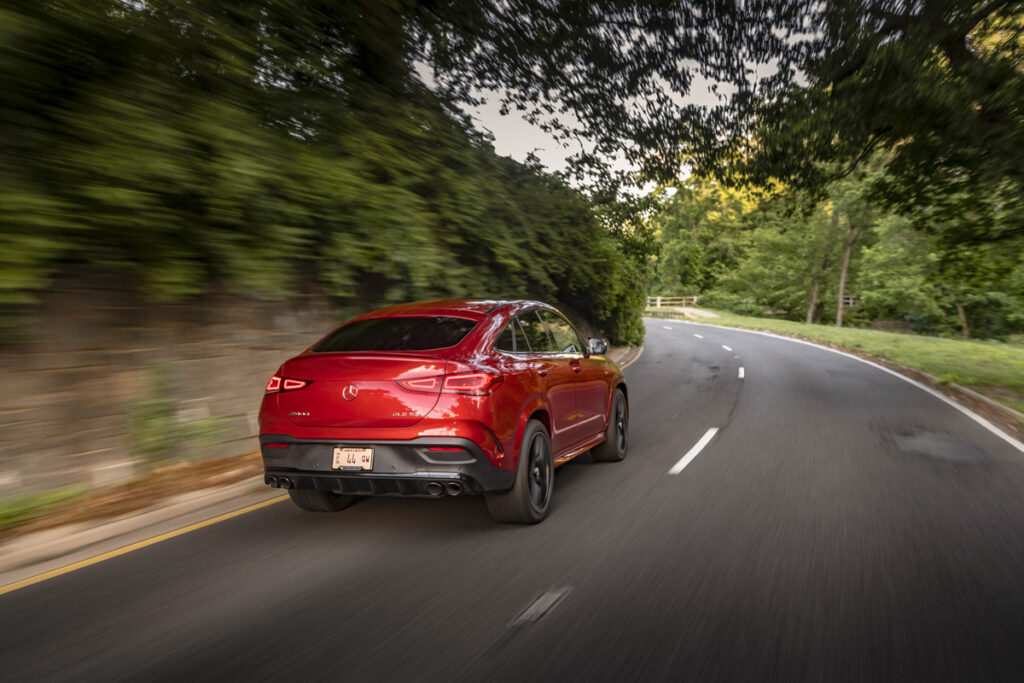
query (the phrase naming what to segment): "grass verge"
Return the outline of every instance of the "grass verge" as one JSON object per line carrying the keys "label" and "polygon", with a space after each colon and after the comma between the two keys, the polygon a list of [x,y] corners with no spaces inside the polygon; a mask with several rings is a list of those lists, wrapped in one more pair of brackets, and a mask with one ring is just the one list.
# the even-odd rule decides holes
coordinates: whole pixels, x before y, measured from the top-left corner
{"label": "grass verge", "polygon": [[29,521],[47,514],[81,496],[83,489],[76,487],[42,492],[17,497],[10,500],[0,502],[0,532],[25,523]]}
{"label": "grass verge", "polygon": [[[956,384],[969,388],[1019,412],[1024,412],[1024,347],[1000,342],[973,341],[886,332],[859,328],[842,328],[766,318],[750,317],[714,310],[718,318],[688,318],[696,322],[765,331],[822,343],[861,354],[885,359],[909,368],[935,376],[942,382]],[[647,313],[660,314],[655,308]]]}

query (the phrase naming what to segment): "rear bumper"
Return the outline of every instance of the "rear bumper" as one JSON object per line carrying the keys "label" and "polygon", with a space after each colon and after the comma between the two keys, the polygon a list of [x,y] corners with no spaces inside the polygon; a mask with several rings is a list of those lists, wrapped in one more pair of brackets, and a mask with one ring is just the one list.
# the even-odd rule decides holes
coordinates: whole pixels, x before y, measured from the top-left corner
{"label": "rear bumper", "polygon": [[[369,495],[431,495],[430,484],[439,483],[444,487],[449,483],[460,483],[465,493],[484,493],[506,491],[512,486],[516,472],[498,468],[487,457],[479,446],[470,439],[455,437],[425,437],[409,440],[347,440],[301,439],[279,434],[267,434],[260,437],[266,483],[280,485],[283,476],[293,488],[312,489],[339,493]],[[334,447],[373,447],[373,471],[334,470],[332,466]],[[460,448],[462,451],[429,451],[430,447]]]}

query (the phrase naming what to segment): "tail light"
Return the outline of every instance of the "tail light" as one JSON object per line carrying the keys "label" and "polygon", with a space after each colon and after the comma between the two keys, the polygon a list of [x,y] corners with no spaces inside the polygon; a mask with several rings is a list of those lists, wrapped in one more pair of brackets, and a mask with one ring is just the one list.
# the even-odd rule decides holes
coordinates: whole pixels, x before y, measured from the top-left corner
{"label": "tail light", "polygon": [[408,380],[397,380],[398,384],[404,388],[415,391],[436,392],[440,386],[441,393],[446,393],[470,395],[486,395],[492,393],[503,380],[501,375],[484,372],[470,372],[453,374]]}
{"label": "tail light", "polygon": [[310,384],[309,381],[285,378],[275,375],[269,381],[265,390],[268,393],[273,393],[298,390],[303,388]]}
{"label": "tail light", "polygon": [[481,372],[475,373],[465,373],[445,375],[442,392],[451,393],[476,394],[488,394],[501,383],[502,379],[500,375]]}
{"label": "tail light", "polygon": [[405,388],[418,391],[432,392],[437,390],[442,379],[439,375],[434,377],[423,378],[408,380],[400,380],[397,382]]}

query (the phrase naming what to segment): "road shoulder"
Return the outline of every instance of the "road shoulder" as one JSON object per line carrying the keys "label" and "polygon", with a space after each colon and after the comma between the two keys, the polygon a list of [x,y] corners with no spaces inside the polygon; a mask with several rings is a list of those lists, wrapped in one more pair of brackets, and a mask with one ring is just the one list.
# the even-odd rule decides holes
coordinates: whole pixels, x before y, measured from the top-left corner
{"label": "road shoulder", "polygon": [[21,535],[0,544],[0,588],[70,565],[194,524],[281,496],[280,492],[266,487],[260,478],[252,478],[231,485],[191,492],[163,500],[155,507],[113,518],[89,520]]}

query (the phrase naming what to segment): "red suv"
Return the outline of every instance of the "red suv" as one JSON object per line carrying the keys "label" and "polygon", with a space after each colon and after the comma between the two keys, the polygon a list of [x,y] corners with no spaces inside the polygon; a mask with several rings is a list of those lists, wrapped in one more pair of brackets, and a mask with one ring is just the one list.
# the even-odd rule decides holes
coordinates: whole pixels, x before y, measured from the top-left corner
{"label": "red suv", "polygon": [[547,304],[527,301],[446,300],[399,305],[365,314],[334,330],[301,354],[285,362],[268,383],[260,412],[260,442],[267,485],[287,489],[294,503],[305,510],[332,511],[348,507],[358,495],[442,495],[483,494],[492,517],[502,522],[537,523],[547,516],[551,502],[554,468],[589,450],[597,461],[620,461],[626,456],[628,417],[627,389],[620,368],[604,356],[607,344],[599,338],[585,342],[564,316]]}

